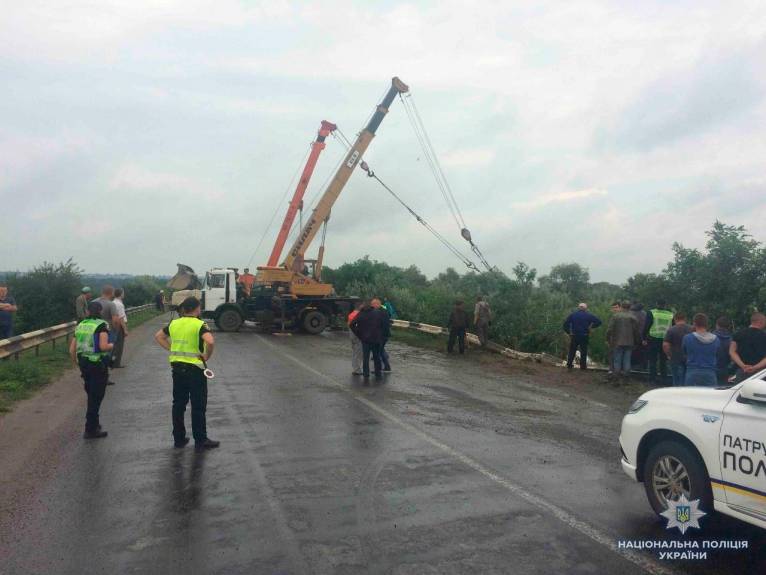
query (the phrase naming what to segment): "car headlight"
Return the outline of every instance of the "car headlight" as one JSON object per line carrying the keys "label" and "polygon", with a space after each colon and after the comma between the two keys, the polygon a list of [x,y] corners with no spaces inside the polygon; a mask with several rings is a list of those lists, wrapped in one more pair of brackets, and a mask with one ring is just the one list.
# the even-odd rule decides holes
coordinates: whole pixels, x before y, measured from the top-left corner
{"label": "car headlight", "polygon": [[638,399],[631,405],[628,411],[629,414],[634,414],[636,413],[646,406],[648,402],[646,400]]}

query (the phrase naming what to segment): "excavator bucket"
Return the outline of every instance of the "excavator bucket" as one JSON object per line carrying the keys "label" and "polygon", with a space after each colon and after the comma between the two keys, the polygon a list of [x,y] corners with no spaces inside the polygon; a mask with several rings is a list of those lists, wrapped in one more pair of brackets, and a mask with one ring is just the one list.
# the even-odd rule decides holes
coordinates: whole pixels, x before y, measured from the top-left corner
{"label": "excavator bucket", "polygon": [[199,289],[201,285],[199,279],[192,268],[183,264],[178,263],[178,272],[167,282],[166,287],[172,290],[192,290]]}

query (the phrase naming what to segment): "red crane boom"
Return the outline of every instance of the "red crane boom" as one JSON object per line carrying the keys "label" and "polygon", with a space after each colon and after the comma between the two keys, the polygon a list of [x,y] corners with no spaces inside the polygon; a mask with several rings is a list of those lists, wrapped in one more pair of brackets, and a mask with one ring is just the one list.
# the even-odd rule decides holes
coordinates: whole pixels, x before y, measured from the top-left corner
{"label": "red crane boom", "polygon": [[312,144],[310,154],[297,186],[268,261],[267,266],[272,267],[278,266],[280,257],[295,218],[302,203],[303,197],[318,160],[319,155],[326,145],[324,140],[338,127],[334,124],[323,120],[316,139]]}

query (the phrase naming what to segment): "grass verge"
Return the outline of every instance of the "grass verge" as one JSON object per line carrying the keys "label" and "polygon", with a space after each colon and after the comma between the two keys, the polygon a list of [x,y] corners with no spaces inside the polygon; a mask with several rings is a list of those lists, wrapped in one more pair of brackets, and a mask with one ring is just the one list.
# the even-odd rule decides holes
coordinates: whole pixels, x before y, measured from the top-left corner
{"label": "grass verge", "polygon": [[31,351],[21,355],[18,360],[11,359],[0,361],[0,412],[8,411],[13,402],[29,397],[37,389],[46,385],[71,366],[64,341],[60,340],[54,350],[51,345],[42,346],[38,357]]}
{"label": "grass verge", "polygon": [[417,331],[413,329],[401,328],[393,327],[391,340],[414,346],[433,350],[437,351],[446,352],[447,340],[447,336],[442,334],[433,334]]}
{"label": "grass verge", "polygon": [[[0,412],[8,412],[14,402],[30,397],[35,391],[43,387],[59,377],[65,370],[71,367],[65,340],[56,341],[55,349],[50,343],[40,347],[39,355],[35,355],[34,351],[30,350],[20,355],[18,361],[11,358],[0,362]],[[129,321],[129,328],[133,329],[159,314],[154,310],[147,310],[136,314],[131,314]]]}

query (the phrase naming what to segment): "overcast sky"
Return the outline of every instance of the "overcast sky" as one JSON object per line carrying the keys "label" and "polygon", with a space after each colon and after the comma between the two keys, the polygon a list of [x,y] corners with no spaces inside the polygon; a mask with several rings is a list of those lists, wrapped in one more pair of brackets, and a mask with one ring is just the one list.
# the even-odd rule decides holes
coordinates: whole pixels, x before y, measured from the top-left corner
{"label": "overcast sky", "polygon": [[[556,263],[576,261],[590,269],[593,280],[621,281],[636,272],[659,271],[670,258],[672,241],[702,247],[705,233],[716,218],[747,226],[758,240],[765,240],[766,170],[766,3],[759,1],[528,2],[524,1],[317,2],[198,0],[24,2],[5,3],[0,30],[0,269],[24,270],[41,262],[74,258],[86,271],[172,274],[178,261],[201,270],[217,265],[246,266],[276,208],[279,215],[251,264],[264,264],[286,207],[281,201],[323,118],[335,122],[353,139],[396,74],[408,83],[472,234],[490,262],[508,272],[520,260],[545,273]],[[415,264],[430,276],[449,266],[466,269],[378,186],[357,170],[336,204],[328,232],[326,262],[333,267],[365,255],[401,266]],[[379,176],[447,237],[463,242],[427,167],[401,102],[396,101],[365,156]],[[344,152],[340,143],[330,139],[307,195],[313,198]]]}

